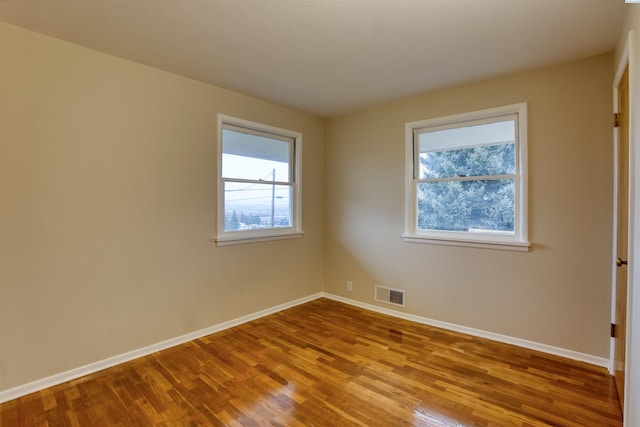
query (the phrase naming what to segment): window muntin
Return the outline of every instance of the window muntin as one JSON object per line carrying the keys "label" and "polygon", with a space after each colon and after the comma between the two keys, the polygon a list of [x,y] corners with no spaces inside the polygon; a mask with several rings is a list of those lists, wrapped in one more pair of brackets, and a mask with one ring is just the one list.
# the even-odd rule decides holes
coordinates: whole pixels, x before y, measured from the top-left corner
{"label": "window muntin", "polygon": [[238,119],[221,116],[220,123],[219,174],[220,190],[219,199],[218,244],[244,243],[275,238],[294,237],[301,234],[299,200],[299,157],[300,134]]}
{"label": "window muntin", "polygon": [[407,159],[407,217],[404,238],[410,241],[419,241],[428,243],[483,242],[528,246],[526,220],[526,103],[517,105],[407,124],[407,152],[411,154]]}

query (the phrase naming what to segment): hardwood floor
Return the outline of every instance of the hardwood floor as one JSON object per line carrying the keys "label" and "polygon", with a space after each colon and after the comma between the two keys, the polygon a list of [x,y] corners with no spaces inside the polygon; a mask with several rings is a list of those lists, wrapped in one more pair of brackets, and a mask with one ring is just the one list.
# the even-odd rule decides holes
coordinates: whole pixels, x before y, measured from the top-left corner
{"label": "hardwood floor", "polygon": [[294,308],[60,385],[0,405],[0,425],[8,426],[288,426],[622,426],[615,388],[611,377],[605,369],[536,352],[389,317],[325,299],[319,299]]}

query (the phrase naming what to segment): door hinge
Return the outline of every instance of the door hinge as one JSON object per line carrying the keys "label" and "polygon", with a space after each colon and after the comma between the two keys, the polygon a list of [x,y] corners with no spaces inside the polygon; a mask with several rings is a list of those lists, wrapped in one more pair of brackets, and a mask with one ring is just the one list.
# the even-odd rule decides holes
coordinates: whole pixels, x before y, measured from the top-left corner
{"label": "door hinge", "polygon": [[616,325],[612,323],[611,325],[610,334],[611,337],[614,338],[616,337]]}
{"label": "door hinge", "polygon": [[613,127],[615,128],[620,126],[620,114],[618,113],[614,113],[613,116]]}

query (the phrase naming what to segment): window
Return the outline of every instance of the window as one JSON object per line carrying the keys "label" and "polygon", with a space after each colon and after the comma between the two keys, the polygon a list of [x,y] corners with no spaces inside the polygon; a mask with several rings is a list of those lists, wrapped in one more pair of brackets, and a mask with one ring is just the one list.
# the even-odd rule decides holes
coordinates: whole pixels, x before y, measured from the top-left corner
{"label": "window", "polygon": [[300,164],[301,134],[226,116],[219,115],[218,182],[218,236],[216,240],[218,246],[295,237],[302,236],[300,214]]}
{"label": "window", "polygon": [[445,244],[525,251],[530,247],[527,234],[526,149],[526,103],[406,124],[406,219],[404,239],[411,242]]}

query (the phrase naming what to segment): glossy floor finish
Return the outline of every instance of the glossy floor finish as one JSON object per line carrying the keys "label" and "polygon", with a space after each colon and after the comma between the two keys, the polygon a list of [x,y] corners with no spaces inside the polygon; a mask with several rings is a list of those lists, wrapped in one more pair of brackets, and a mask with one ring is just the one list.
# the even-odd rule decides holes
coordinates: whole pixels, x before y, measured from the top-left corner
{"label": "glossy floor finish", "polygon": [[515,347],[396,319],[326,299],[319,299],[267,317],[60,385],[0,405],[0,425],[5,426],[207,426],[548,426],[622,426],[614,383],[605,369]]}

